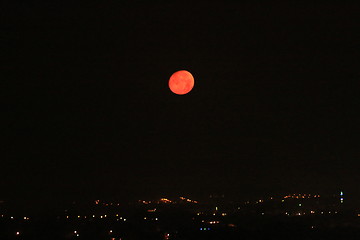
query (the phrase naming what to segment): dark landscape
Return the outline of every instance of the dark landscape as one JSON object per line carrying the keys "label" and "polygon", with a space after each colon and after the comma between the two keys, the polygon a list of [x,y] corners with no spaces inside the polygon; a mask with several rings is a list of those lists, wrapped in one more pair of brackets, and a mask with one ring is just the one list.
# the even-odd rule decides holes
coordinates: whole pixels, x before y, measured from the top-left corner
{"label": "dark landscape", "polygon": [[[72,202],[67,204],[62,211],[30,216],[9,213],[0,215],[0,239],[97,239],[112,240],[151,239],[155,240],[186,239],[263,239],[267,237],[282,239],[358,239],[360,235],[360,212],[348,207],[344,200],[343,195],[334,195],[326,196],[307,194],[289,194],[285,196],[270,197],[253,201],[239,202],[230,201],[223,195],[212,195],[206,200],[202,202],[183,197],[172,199],[162,198],[155,200],[141,200],[125,203],[96,200],[92,202]],[[7,212],[6,203],[2,203],[1,213]]]}

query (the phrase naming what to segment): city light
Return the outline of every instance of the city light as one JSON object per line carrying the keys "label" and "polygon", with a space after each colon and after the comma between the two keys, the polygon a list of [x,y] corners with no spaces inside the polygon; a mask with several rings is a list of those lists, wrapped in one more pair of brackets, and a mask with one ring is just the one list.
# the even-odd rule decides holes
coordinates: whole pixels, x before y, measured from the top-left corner
{"label": "city light", "polygon": [[295,199],[299,199],[303,198],[301,199],[310,198],[316,198],[321,196],[319,195],[303,194],[291,194],[287,195],[283,197],[284,199],[291,198]]}
{"label": "city light", "polygon": [[[279,209],[273,209],[267,204],[271,201],[269,197],[258,198],[257,203],[253,200],[247,205],[239,205],[239,202],[234,202],[233,206],[236,212],[227,213],[222,209],[228,209],[225,204],[217,202],[216,206],[209,202],[206,209],[201,206],[197,208],[193,205],[187,205],[187,199],[185,198],[166,206],[160,201],[152,201],[150,210],[146,205],[142,206],[143,215],[139,218],[143,220],[143,224],[149,224],[152,222],[160,227],[165,223],[167,218],[156,213],[163,214],[165,209],[173,207],[176,208],[178,203],[181,207],[188,207],[194,212],[191,218],[193,224],[198,222],[204,226],[197,228],[203,234],[210,234],[213,227],[217,231],[226,227],[233,228],[237,227],[238,223],[234,223],[232,218],[238,214],[246,213],[249,209],[253,214],[263,218],[267,215],[265,219],[270,219],[274,216],[281,215],[288,217],[304,218],[306,216],[311,216],[311,218],[315,218],[327,216],[336,217],[336,215],[341,208],[340,201],[343,202],[344,198],[339,196],[339,194],[331,194],[323,196],[325,204],[319,199],[317,199],[318,195],[302,194],[294,194],[296,195],[278,196],[274,197],[270,205],[278,204]],[[119,215],[120,209],[108,209],[100,215],[92,215],[87,212],[80,212],[71,210],[65,211],[66,215],[62,218],[76,220],[74,227],[76,229],[79,223],[86,224],[87,220],[93,218],[111,218],[116,222],[122,221],[125,226],[127,220]],[[113,226],[109,224],[107,229],[103,230],[101,234],[107,234],[109,239],[120,240],[116,230],[111,229]],[[6,219],[17,219],[25,221],[29,219],[25,214],[19,218],[15,216],[7,215],[0,215],[0,216],[6,216]],[[177,233],[171,234],[164,232],[161,239],[172,239],[177,237]],[[80,239],[80,234],[77,230],[70,232],[71,237],[75,239]],[[16,238],[19,238],[25,233],[15,232],[16,228],[12,233],[20,236]],[[81,238],[88,234],[85,230],[81,230]],[[314,229],[313,222],[309,222],[308,229]],[[355,216],[360,217],[360,212],[353,212]],[[331,200],[333,205],[325,205]],[[105,208],[102,201],[100,208]],[[203,216],[201,219],[195,216]],[[229,214],[231,218],[225,217]],[[132,219],[131,215],[126,215]],[[57,219],[61,219],[58,215]],[[160,222],[159,218],[163,219]],[[98,214],[101,212],[94,212]],[[280,204],[286,202],[286,204]]]}
{"label": "city light", "polygon": [[166,198],[162,198],[161,197],[160,202],[165,203],[172,203],[172,201]]}
{"label": "city light", "polygon": [[219,224],[221,222],[217,221],[210,221],[209,224]]}

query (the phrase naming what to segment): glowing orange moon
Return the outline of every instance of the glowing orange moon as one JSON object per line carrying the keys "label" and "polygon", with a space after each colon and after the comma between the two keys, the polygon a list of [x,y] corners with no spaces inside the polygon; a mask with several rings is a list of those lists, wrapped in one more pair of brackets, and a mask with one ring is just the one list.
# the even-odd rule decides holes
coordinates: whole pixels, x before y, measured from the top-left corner
{"label": "glowing orange moon", "polygon": [[194,86],[194,78],[191,73],[185,70],[181,70],[172,74],[172,75],[169,80],[169,87],[172,92],[179,95],[183,95],[189,93],[192,89]]}

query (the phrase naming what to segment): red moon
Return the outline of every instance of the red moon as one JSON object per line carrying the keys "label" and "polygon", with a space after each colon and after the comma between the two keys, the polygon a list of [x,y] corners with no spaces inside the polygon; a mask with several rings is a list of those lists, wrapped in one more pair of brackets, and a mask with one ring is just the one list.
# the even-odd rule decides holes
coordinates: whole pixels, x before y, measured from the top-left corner
{"label": "red moon", "polygon": [[183,95],[189,93],[192,89],[194,86],[194,78],[191,73],[185,70],[181,70],[172,74],[172,75],[169,80],[169,87],[172,92],[179,95]]}

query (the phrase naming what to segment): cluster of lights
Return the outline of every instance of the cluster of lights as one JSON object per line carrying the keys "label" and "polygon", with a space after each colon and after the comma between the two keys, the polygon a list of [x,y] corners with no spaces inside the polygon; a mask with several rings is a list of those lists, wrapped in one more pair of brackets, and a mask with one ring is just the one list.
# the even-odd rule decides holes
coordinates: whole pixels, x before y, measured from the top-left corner
{"label": "cluster of lights", "polygon": [[[321,214],[323,215],[324,214],[328,214],[326,213],[331,214],[332,212],[330,211],[326,212],[322,211]],[[337,211],[335,211],[333,213],[338,214],[337,213]]]}
{"label": "cluster of lights", "polygon": [[[283,196],[282,202],[284,202],[284,199],[293,198],[293,199],[297,199],[314,198],[320,198],[320,195],[302,194],[288,194],[290,195]],[[256,204],[260,203],[264,203],[266,201],[262,199],[260,199],[254,202]],[[245,203],[244,201],[244,204],[248,204],[252,203],[250,201],[246,201]],[[271,200],[272,200],[275,198],[273,197],[268,198]]]}
{"label": "cluster of lights", "polygon": [[[79,237],[80,235],[78,231],[76,230],[74,230],[73,233],[76,237]],[[113,232],[113,230],[109,230],[108,233],[111,235]],[[20,232],[16,232],[16,235],[20,235]],[[111,240],[115,240],[115,238],[111,238]],[[121,240],[121,238],[118,239]]]}
{"label": "cluster of lights", "polygon": [[[139,203],[147,205],[152,203],[157,204],[172,204],[170,203],[174,204],[178,202],[177,201],[173,201],[167,198],[160,198],[159,200],[153,201],[138,200]],[[198,201],[192,200],[188,198],[184,197],[180,197],[179,196],[180,200],[190,203],[198,203]]]}
{"label": "cluster of lights", "polygon": [[[297,212],[293,214],[290,214],[287,212],[284,214],[288,216],[292,215],[295,216],[300,216],[308,214],[305,212]],[[332,212],[330,211],[326,212],[322,211],[322,212],[319,213],[322,214],[337,214],[338,212],[336,211]],[[308,213],[311,214],[315,214],[316,212],[312,210]]]}
{"label": "cluster of lights", "polygon": [[180,199],[189,203],[198,203],[198,201],[192,200],[188,198],[182,197],[180,197]]}
{"label": "cluster of lights", "polygon": [[172,201],[166,198],[161,198],[159,202],[168,204],[171,203],[172,203]]}
{"label": "cluster of lights", "polygon": [[221,222],[217,221],[210,221],[209,224],[219,224]]}
{"label": "cluster of lights", "polygon": [[122,217],[121,217],[117,219],[117,221],[121,220],[125,222],[127,221],[127,219]]}
{"label": "cluster of lights", "polygon": [[97,205],[110,206],[120,206],[120,204],[118,203],[107,203],[105,202],[100,204],[100,200],[95,200],[95,204]]}
{"label": "cluster of lights", "polygon": [[[212,214],[213,216],[220,215],[224,217],[225,216],[227,216],[227,213],[225,212],[220,213],[216,212],[213,212]],[[206,214],[203,212],[197,212],[196,215],[198,216]],[[216,209],[215,211],[217,211]]]}
{"label": "cluster of lights", "polygon": [[160,220],[156,217],[157,218],[149,218],[145,217],[142,219],[147,220],[152,220],[157,221]]}
{"label": "cluster of lights", "polygon": [[303,194],[290,194],[288,195],[287,195],[283,197],[284,199],[291,198],[299,199],[303,198],[301,199],[310,198],[318,198],[321,196],[319,195]]}
{"label": "cluster of lights", "polygon": [[211,230],[210,228],[200,228],[200,231],[204,231]]}
{"label": "cluster of lights", "polygon": [[[83,216],[80,215],[72,217],[68,215],[64,218],[68,219],[72,218],[79,219],[96,218],[97,218],[97,216],[96,215],[86,216],[87,215]],[[103,215],[98,216],[98,218],[102,219],[107,218],[112,216],[108,216],[107,214]],[[117,214],[114,216],[118,219],[116,220],[123,220],[123,217],[118,218],[119,216],[119,214]],[[28,220],[31,218],[25,217],[24,216],[24,220]]]}
{"label": "cluster of lights", "polygon": [[340,195],[340,201],[342,205],[344,202],[344,197],[343,199],[344,194],[341,190]]}
{"label": "cluster of lights", "polygon": [[[30,218],[25,216],[26,217],[21,218],[24,220],[30,220]],[[12,220],[13,220],[16,218],[13,216],[8,217]],[[1,215],[0,214],[1,218],[5,218],[7,216],[3,215]]]}

